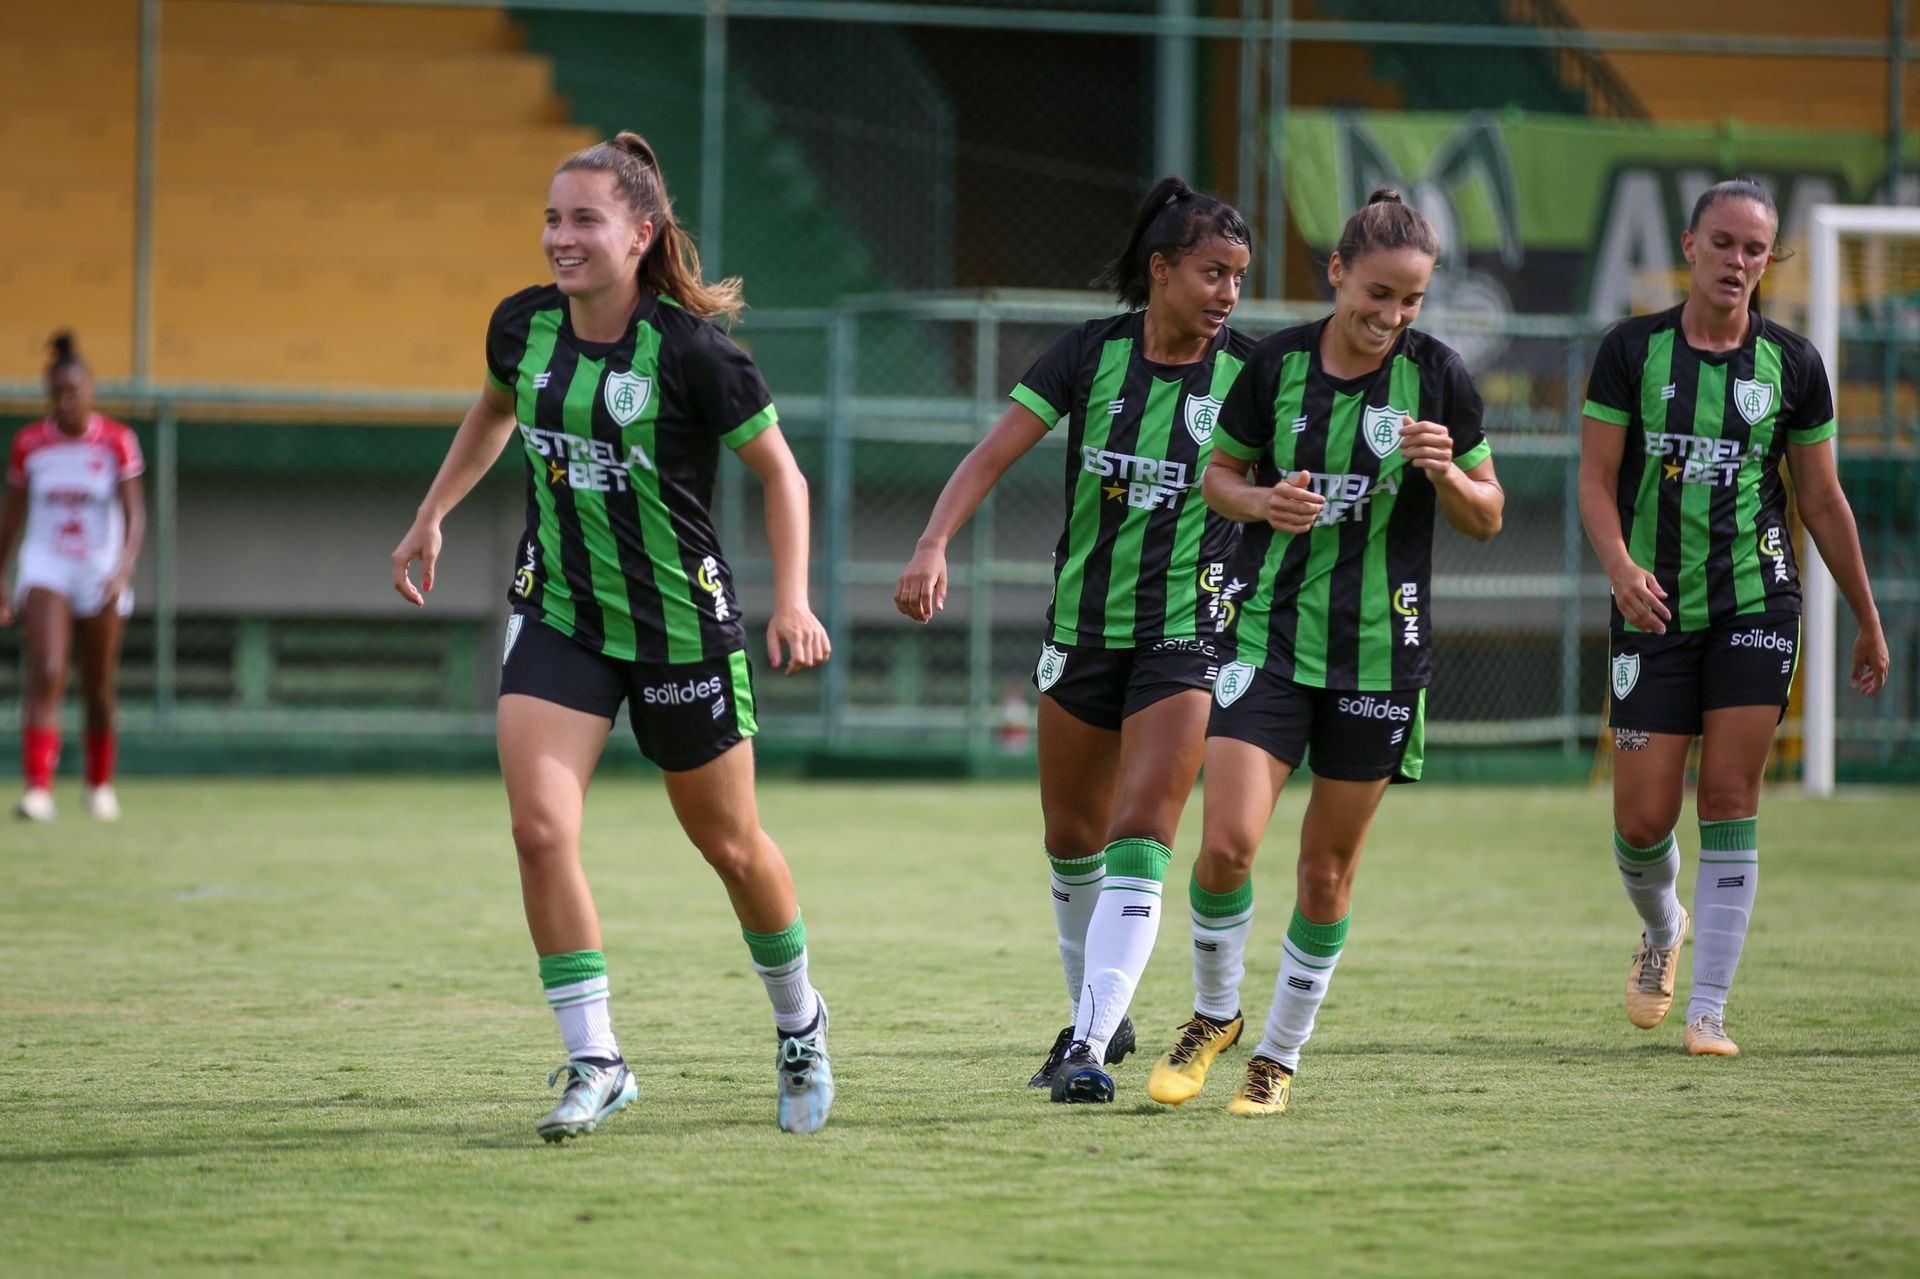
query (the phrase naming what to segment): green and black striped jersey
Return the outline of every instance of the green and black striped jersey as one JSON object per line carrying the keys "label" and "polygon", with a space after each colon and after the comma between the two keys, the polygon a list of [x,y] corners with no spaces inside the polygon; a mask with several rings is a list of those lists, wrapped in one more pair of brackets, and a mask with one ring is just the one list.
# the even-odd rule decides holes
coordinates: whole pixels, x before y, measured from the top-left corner
{"label": "green and black striped jersey", "polygon": [[1064,418],[1069,421],[1065,492],[1067,521],[1054,552],[1055,593],[1047,616],[1052,643],[1126,649],[1159,639],[1196,638],[1224,629],[1229,613],[1220,597],[1220,570],[1237,538],[1237,526],[1207,510],[1198,488],[1213,442],[1216,416],[1252,348],[1252,340],[1224,326],[1203,361],[1169,366],[1144,357],[1144,312],[1138,311],[1088,322],[1061,335],[1024,375],[1010,396],[1052,427]]}
{"label": "green and black striped jersey", "polygon": [[508,596],[516,611],[530,614],[593,650],[621,660],[688,664],[742,649],[746,642],[728,569],[709,516],[719,446],[739,448],[778,420],[767,386],[749,357],[718,328],[667,299],[644,294],[625,336],[613,343],[587,342],[572,333],[566,297],[551,283],[514,294],[496,307],[486,338],[490,380],[515,397],[519,434],[528,466],[527,527],[519,546]]}
{"label": "green and black striped jersey", "polygon": [[[1745,613],[1800,610],[1800,588],[1779,466],[1788,443],[1813,445],[1836,435],[1832,395],[1820,355],[1807,339],[1753,312],[1744,344],[1726,352],[1697,351],[1685,341],[1679,308],[1623,321],[1605,334],[1588,383],[1584,416],[1627,429],[1616,491],[1623,536],[1634,563],[1655,576],[1667,594],[1671,631],[1696,631]],[[1615,631],[1630,630],[1615,606],[1611,617]]]}
{"label": "green and black striped jersey", "polygon": [[1436,493],[1425,472],[1406,463],[1398,450],[1404,417],[1444,424],[1452,437],[1455,464],[1470,470],[1492,453],[1482,431],[1482,400],[1458,353],[1432,337],[1412,329],[1402,333],[1379,370],[1354,379],[1335,379],[1320,366],[1322,321],[1277,332],[1255,347],[1245,373],[1225,402],[1214,444],[1233,458],[1257,462],[1256,481],[1265,487],[1303,469],[1326,501],[1317,525],[1304,535],[1279,533],[1263,521],[1247,525],[1225,589],[1228,597],[1245,596],[1237,625],[1237,660],[1301,684],[1324,688],[1378,691],[1426,687],[1431,677],[1431,549]]}

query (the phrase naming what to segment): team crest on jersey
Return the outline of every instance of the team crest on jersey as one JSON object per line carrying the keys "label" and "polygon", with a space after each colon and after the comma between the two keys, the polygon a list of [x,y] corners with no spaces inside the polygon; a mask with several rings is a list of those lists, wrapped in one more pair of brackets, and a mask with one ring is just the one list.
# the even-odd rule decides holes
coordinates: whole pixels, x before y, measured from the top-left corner
{"label": "team crest on jersey", "polygon": [[1214,685],[1214,693],[1217,704],[1222,707],[1228,707],[1236,701],[1250,688],[1257,668],[1248,662],[1236,661],[1220,667]]}
{"label": "team crest on jersey", "polygon": [[1378,408],[1370,407],[1366,409],[1361,432],[1364,442],[1377,457],[1383,459],[1399,445],[1399,428],[1407,414],[1402,410],[1388,406]]}
{"label": "team crest on jersey", "polygon": [[650,400],[652,379],[626,371],[609,374],[604,385],[604,400],[609,413],[618,425],[624,427],[638,419]]}
{"label": "team crest on jersey", "polygon": [[1065,652],[1049,643],[1044,645],[1035,676],[1037,686],[1040,691],[1045,691],[1051,688],[1063,674],[1067,656]]}
{"label": "team crest on jersey", "polygon": [[1775,402],[1776,387],[1774,383],[1765,383],[1744,379],[1736,379],[1734,383],[1734,400],[1736,409],[1749,426],[1757,426],[1766,416]]}
{"label": "team crest on jersey", "polygon": [[1210,395],[1206,396],[1188,395],[1184,407],[1184,420],[1187,431],[1197,444],[1204,446],[1210,442],[1222,401]]}
{"label": "team crest on jersey", "polygon": [[1636,686],[1641,665],[1641,660],[1638,654],[1621,653],[1614,656],[1611,666],[1611,684],[1613,695],[1616,700],[1624,700]]}

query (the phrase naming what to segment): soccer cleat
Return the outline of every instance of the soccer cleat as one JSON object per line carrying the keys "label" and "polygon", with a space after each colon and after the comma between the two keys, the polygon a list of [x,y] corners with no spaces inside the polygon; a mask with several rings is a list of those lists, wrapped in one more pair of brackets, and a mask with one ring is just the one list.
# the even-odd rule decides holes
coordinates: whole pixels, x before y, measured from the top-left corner
{"label": "soccer cleat", "polygon": [[1222,1022],[1197,1013],[1179,1028],[1179,1037],[1173,1048],[1161,1057],[1154,1067],[1147,1086],[1148,1095],[1155,1101],[1167,1105],[1178,1105],[1198,1094],[1204,1086],[1209,1068],[1218,1054],[1239,1041],[1245,1020],[1240,1015]]}
{"label": "soccer cleat", "polygon": [[1231,1114],[1246,1116],[1281,1114],[1287,1109],[1293,1076],[1279,1063],[1259,1056],[1249,1058],[1245,1077],[1226,1109]]}
{"label": "soccer cleat", "polygon": [[1673,1002],[1676,968],[1680,951],[1690,931],[1691,917],[1683,906],[1681,910],[1681,926],[1677,939],[1670,948],[1650,946],[1643,931],[1641,947],[1634,954],[1625,987],[1625,999],[1629,1020],[1638,1028],[1653,1028],[1664,1020]]}
{"label": "soccer cleat", "polygon": [[1731,1057],[1740,1055],[1740,1048],[1726,1035],[1721,1015],[1712,1013],[1704,1013],[1688,1021],[1683,1041],[1687,1052],[1693,1055],[1703,1055]]}
{"label": "soccer cleat", "polygon": [[39,822],[50,822],[56,819],[56,808],[51,791],[40,786],[28,789],[14,807],[13,814],[18,819]]}
{"label": "soccer cleat", "polygon": [[1051,1097],[1054,1102],[1067,1104],[1108,1103],[1114,1099],[1115,1092],[1113,1080],[1101,1063],[1094,1060],[1090,1046],[1083,1041],[1074,1041],[1053,1074],[1051,1084]]}
{"label": "soccer cleat", "polygon": [[[1073,1026],[1067,1026],[1059,1032],[1042,1066],[1029,1081],[1028,1087],[1036,1089],[1051,1088],[1053,1074],[1061,1063],[1072,1040]],[[1104,1064],[1116,1065],[1137,1050],[1137,1035],[1129,1017],[1123,1016],[1121,1023],[1108,1043],[1104,1056]]]}
{"label": "soccer cleat", "polygon": [[583,1061],[569,1061],[549,1074],[548,1085],[552,1088],[563,1076],[569,1076],[560,1103],[538,1122],[537,1131],[547,1142],[556,1143],[594,1131],[601,1120],[631,1104],[637,1097],[637,1081],[624,1062],[605,1068]]}
{"label": "soccer cleat", "polygon": [[835,1086],[827,1047],[828,1011],[823,997],[816,993],[817,1017],[812,1029],[804,1033],[781,1036],[777,1065],[778,1094],[777,1123],[783,1131],[802,1134],[816,1132],[826,1125],[835,1095]]}
{"label": "soccer cleat", "polygon": [[113,788],[110,783],[83,788],[83,802],[88,815],[93,819],[104,822],[115,822],[121,819],[121,811]]}

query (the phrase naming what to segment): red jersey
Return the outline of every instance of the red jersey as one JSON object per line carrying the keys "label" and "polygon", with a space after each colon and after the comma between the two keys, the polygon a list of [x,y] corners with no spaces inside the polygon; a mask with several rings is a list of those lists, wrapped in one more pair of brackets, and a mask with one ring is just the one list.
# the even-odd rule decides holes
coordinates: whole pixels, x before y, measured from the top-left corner
{"label": "red jersey", "polygon": [[110,571],[117,564],[125,539],[124,513],[117,488],[122,480],[143,474],[144,462],[135,433],[123,424],[95,413],[81,435],[68,435],[50,418],[21,428],[14,436],[7,469],[7,483],[27,491],[28,517],[20,552],[23,557],[44,555],[90,562]]}

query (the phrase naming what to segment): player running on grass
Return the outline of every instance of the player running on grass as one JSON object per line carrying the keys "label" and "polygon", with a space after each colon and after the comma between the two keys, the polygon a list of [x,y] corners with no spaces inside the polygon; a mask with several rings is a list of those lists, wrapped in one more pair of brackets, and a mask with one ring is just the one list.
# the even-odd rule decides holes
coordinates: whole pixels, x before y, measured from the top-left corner
{"label": "player running on grass", "polygon": [[1702,739],[1697,798],[1701,850],[1691,919],[1696,950],[1683,1044],[1693,1055],[1738,1055],[1724,1027],[1725,1007],[1755,900],[1758,868],[1757,809],[1761,777],[1800,654],[1800,590],[1779,465],[1784,456],[1793,477],[1798,512],[1859,624],[1851,662],[1852,683],[1870,697],[1885,685],[1890,660],[1851,512],[1837,477],[1833,401],[1820,355],[1807,340],[1759,313],[1758,285],[1777,252],[1778,211],[1764,186],[1739,178],[1712,186],[1698,198],[1681,245],[1691,270],[1687,300],[1668,311],[1624,321],[1607,333],[1596,356],[1584,409],[1579,496],[1583,521],[1612,587],[1611,663],[1615,861],[1645,928],[1624,988],[1628,1017],[1642,1029],[1659,1025],[1672,1006],[1677,958],[1691,923],[1675,892],[1680,866],[1674,831],[1682,806],[1688,751],[1695,735]]}
{"label": "player running on grass", "polygon": [[[49,821],[57,815],[51,785],[60,746],[60,711],[68,681],[71,638],[78,634],[85,705],[85,809],[94,819],[112,821],[121,815],[113,787],[116,753],[116,683],[122,640],[133,602],[130,584],[144,536],[143,460],[136,437],[128,427],[94,412],[92,378],[69,333],[52,338],[53,358],[47,370],[50,416],[17,431],[10,453],[4,509],[0,509],[0,625],[10,624],[17,610],[24,618],[28,689],[22,713],[22,764],[26,788],[13,813],[24,820]],[[8,588],[3,569],[18,544],[17,588]]]}
{"label": "player running on grass", "polygon": [[1484,542],[1500,529],[1504,499],[1481,427],[1482,401],[1458,353],[1410,326],[1419,314],[1439,249],[1434,229],[1388,188],[1348,219],[1328,267],[1335,309],[1329,318],[1275,334],[1259,343],[1223,409],[1203,492],[1213,509],[1247,525],[1225,592],[1243,597],[1233,662],[1221,668],[1206,738],[1203,842],[1190,885],[1195,1013],[1151,1074],[1149,1096],[1176,1105],[1200,1092],[1214,1056],[1240,1038],[1243,955],[1252,916],[1252,863],[1282,787],[1309,754],[1314,780],[1301,831],[1296,898],[1266,1029],[1228,1111],[1248,1115],[1284,1112],[1296,1067],[1347,937],[1350,899],[1362,842],[1389,781],[1418,781],[1422,770],[1424,713],[1433,639],[1429,582],[1434,508],[1457,530]]}
{"label": "player running on grass", "polygon": [[944,607],[947,590],[946,546],[1007,469],[1059,423],[1067,423],[1066,522],[1054,553],[1055,590],[1034,681],[1040,692],[1038,743],[1042,811],[1060,953],[1074,1022],[1061,1030],[1030,1086],[1051,1088],[1054,1101],[1111,1101],[1112,1081],[1102,1068],[1133,1052],[1136,1038],[1126,1012],[1158,932],[1161,887],[1181,813],[1199,768],[1210,687],[1218,660],[1214,637],[1229,618],[1220,594],[1223,564],[1237,537],[1234,525],[1208,512],[1196,488],[1220,407],[1250,351],[1251,341],[1227,327],[1249,259],[1249,228],[1235,209],[1168,176],[1149,190],[1128,240],[1101,279],[1128,310],[1069,329],[1040,357],[1010,394],[1014,402],[948,480],[895,593],[900,611],[923,624]]}
{"label": "player running on grass", "polygon": [[[634,1099],[638,1089],[609,1024],[607,962],[578,847],[586,789],[623,700],[642,751],[659,767],[680,825],[722,879],[772,1004],[777,1031],[778,1125],[790,1132],[814,1132],[826,1122],[835,1091],[827,1050],[828,1010],[808,981],[806,936],[787,862],[758,823],[751,737],[758,729],[740,609],[707,509],[721,445],[733,449],[764,483],[777,598],[767,637],[770,663],[791,673],[826,662],[831,645],[807,603],[808,488],[789,451],[760,371],[708,318],[740,310],[739,281],[703,283],[695,248],[677,224],[653,150],[637,135],[625,133],[567,158],[551,182],[542,246],[556,279],[500,303],[487,330],[488,379],[409,530],[392,556],[394,588],[416,606],[432,588],[443,520],[517,433],[528,468],[527,526],[515,558],[498,715],[499,748],[530,931],[569,1058],[549,1080],[567,1079],[561,1102],[537,1127],[550,1142],[581,1134]],[[423,564],[419,589],[407,577],[412,560]]]}

